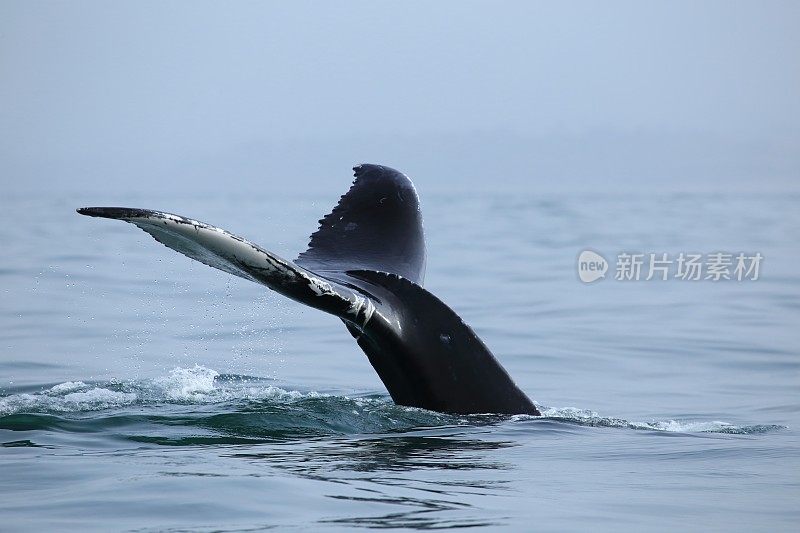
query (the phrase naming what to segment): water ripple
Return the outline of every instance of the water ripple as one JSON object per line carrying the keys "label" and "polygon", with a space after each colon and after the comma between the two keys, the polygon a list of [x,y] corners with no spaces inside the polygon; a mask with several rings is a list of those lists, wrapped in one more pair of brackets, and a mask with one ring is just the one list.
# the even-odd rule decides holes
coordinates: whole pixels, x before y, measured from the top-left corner
{"label": "water ripple", "polygon": [[741,426],[718,420],[658,420],[639,422],[605,416],[587,409],[542,407],[543,417],[486,415],[451,415],[395,405],[384,395],[365,395],[349,396],[289,390],[274,385],[271,380],[249,376],[224,375],[205,367],[196,365],[190,368],[176,368],[165,376],[148,380],[89,383],[82,381],[63,382],[34,392],[17,392],[0,397],[0,428],[15,431],[47,430],[79,433],[113,431],[132,441],[160,445],[195,445],[236,444],[337,435],[374,434],[422,431],[429,428],[477,427],[502,423],[530,423],[530,431],[560,431],[552,423],[586,427],[629,429],[671,433],[759,434],[780,430],[783,426],[761,424]]}

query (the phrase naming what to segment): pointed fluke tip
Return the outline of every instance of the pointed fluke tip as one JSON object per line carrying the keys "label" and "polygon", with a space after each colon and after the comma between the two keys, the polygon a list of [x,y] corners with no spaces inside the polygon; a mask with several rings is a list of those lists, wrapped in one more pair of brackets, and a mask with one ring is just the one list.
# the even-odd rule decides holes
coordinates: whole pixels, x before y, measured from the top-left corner
{"label": "pointed fluke tip", "polygon": [[92,217],[97,217],[115,219],[120,219],[133,218],[139,216],[144,216],[148,214],[147,210],[131,208],[115,207],[82,207],[75,210],[79,213],[79,214]]}

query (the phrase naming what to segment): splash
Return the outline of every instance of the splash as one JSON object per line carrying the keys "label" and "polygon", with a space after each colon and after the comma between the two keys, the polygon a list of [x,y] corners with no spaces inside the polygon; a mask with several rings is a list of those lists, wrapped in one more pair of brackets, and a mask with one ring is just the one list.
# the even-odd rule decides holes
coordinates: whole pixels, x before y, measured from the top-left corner
{"label": "splash", "polygon": [[126,416],[134,406],[152,409],[155,416],[169,417],[177,414],[176,409],[183,408],[182,415],[196,410],[196,406],[217,406],[211,416],[232,417],[255,416],[256,420],[249,419],[246,423],[251,430],[261,425],[266,429],[276,425],[345,434],[362,432],[367,433],[453,426],[482,426],[506,422],[548,420],[590,427],[615,428],[675,433],[710,433],[743,434],[767,433],[785,428],[777,425],[738,426],[724,421],[710,420],[667,420],[639,422],[599,415],[596,411],[571,407],[556,408],[539,406],[543,417],[482,415],[462,416],[449,415],[394,405],[386,395],[352,397],[283,389],[267,379],[223,374],[202,365],[186,368],[176,367],[166,375],[155,379],[96,383],[70,381],[37,391],[0,396],[0,417],[21,414],[63,414],[78,416],[87,412],[110,411],[109,416]]}
{"label": "splash", "polygon": [[317,392],[305,393],[285,390],[271,385],[265,385],[263,379],[234,376],[223,377],[215,370],[199,365],[188,368],[176,367],[165,376],[149,380],[120,381],[116,380],[103,383],[86,383],[82,381],[70,381],[31,393],[22,393],[0,396],[0,416],[22,413],[77,413],[127,407],[132,405],[151,406],[160,404],[191,405],[224,403],[234,401],[249,401],[270,399],[287,400],[321,396]]}
{"label": "splash", "polygon": [[127,406],[137,401],[137,394],[103,387],[96,387],[79,381],[63,383],[37,393],[23,393],[0,397],[0,416],[22,413],[57,413],[95,411]]}
{"label": "splash", "polygon": [[165,378],[157,378],[153,383],[155,387],[160,389],[168,399],[180,401],[201,401],[216,391],[215,380],[220,374],[214,370],[195,364],[194,368],[187,368],[175,367]]}

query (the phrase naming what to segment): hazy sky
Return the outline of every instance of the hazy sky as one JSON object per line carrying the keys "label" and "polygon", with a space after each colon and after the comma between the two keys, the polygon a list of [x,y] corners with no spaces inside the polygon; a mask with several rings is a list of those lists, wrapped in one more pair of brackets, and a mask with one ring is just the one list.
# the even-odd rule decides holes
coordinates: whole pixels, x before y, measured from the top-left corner
{"label": "hazy sky", "polygon": [[800,177],[800,2],[518,2],[90,2],[0,1],[0,180],[13,190],[51,189],[248,188],[341,187],[355,162],[381,162],[403,170],[430,189],[453,186],[561,189],[620,187],[688,190],[797,188]]}

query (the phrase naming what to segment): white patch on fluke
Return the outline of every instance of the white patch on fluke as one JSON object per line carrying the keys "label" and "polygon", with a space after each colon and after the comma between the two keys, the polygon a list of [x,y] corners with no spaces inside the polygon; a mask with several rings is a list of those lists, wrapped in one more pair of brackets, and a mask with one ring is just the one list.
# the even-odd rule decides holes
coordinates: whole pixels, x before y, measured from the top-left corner
{"label": "white patch on fluke", "polygon": [[353,299],[350,303],[347,313],[357,317],[362,308],[365,304],[365,298],[355,294]]}
{"label": "white patch on fluke", "polygon": [[347,312],[357,318],[363,311],[364,319],[361,325],[362,328],[367,326],[375,311],[375,307],[372,301],[368,298],[363,297],[357,294],[354,294],[354,299],[350,303]]}
{"label": "white patch on fluke", "polygon": [[320,279],[301,272],[301,274],[309,283],[309,288],[318,296],[328,295],[337,296],[337,294],[329,283],[324,281]]}

